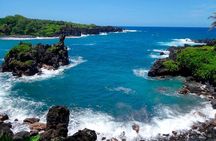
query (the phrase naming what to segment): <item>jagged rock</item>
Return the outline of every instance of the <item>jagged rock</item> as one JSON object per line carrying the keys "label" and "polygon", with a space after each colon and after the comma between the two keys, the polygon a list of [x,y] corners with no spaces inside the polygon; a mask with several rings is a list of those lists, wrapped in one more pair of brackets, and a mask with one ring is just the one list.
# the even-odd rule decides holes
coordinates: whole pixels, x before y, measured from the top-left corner
{"label": "jagged rock", "polygon": [[139,133],[140,127],[139,125],[135,124],[133,124],[132,127],[132,129],[136,131],[138,133]]}
{"label": "jagged rock", "polygon": [[40,119],[36,118],[27,118],[22,121],[25,123],[27,123],[32,124],[40,121]]}
{"label": "jagged rock", "polygon": [[0,117],[0,121],[4,121],[9,119],[8,115],[6,114],[1,114]]}
{"label": "jagged rock", "polygon": [[23,131],[16,133],[13,138],[13,141],[26,141],[30,139],[30,133],[26,131]]}
{"label": "jagged rock", "polygon": [[12,140],[13,136],[13,132],[9,129],[12,127],[11,124],[5,123],[0,123],[0,141],[7,141]]}
{"label": "jagged rock", "polygon": [[59,43],[52,45],[46,45],[38,44],[34,46],[28,43],[19,42],[21,43],[17,46],[11,49],[5,57],[2,66],[2,72],[12,72],[13,75],[21,77],[23,75],[29,76],[34,75],[37,73],[40,74],[42,66],[51,66],[48,68],[57,69],[61,66],[68,65],[69,63],[69,59],[68,54],[67,47],[65,47],[64,42],[65,37],[63,34],[60,38],[60,39]]}
{"label": "jagged rock", "polygon": [[167,69],[163,66],[163,63],[168,59],[160,59],[156,61],[149,72],[148,71],[148,76],[152,77],[161,76],[168,75],[169,74]]}
{"label": "jagged rock", "polygon": [[97,140],[97,136],[95,131],[87,129],[83,129],[85,130],[79,130],[78,132],[71,136],[67,137],[65,141],[96,141]]}
{"label": "jagged rock", "polygon": [[186,87],[185,87],[179,91],[179,93],[185,95],[190,93],[190,90]]}
{"label": "jagged rock", "polygon": [[42,134],[41,141],[48,141],[52,139],[63,139],[67,137],[67,135],[68,129],[67,129],[69,121],[69,115],[70,113],[68,109],[64,107],[60,106],[55,106],[51,108],[50,108],[48,113],[47,116],[47,127],[44,133]]}
{"label": "jagged rock", "polygon": [[47,129],[56,129],[59,125],[67,127],[69,122],[69,115],[70,113],[68,109],[62,106],[55,106],[51,108],[50,108],[48,113],[47,116]]}

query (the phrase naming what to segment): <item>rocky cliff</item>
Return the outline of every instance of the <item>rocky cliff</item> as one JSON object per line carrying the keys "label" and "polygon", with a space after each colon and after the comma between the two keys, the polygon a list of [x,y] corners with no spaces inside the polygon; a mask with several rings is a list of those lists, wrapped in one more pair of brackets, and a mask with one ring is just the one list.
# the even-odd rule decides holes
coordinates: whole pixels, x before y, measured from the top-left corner
{"label": "rocky cliff", "polygon": [[12,72],[12,74],[19,77],[23,75],[29,76],[37,74],[37,73],[40,74],[42,66],[43,67],[47,69],[57,69],[61,66],[67,65],[69,64],[69,60],[67,48],[64,44],[64,42],[65,36],[63,35],[61,36],[60,37],[58,44],[48,45],[39,44],[35,45],[35,46],[29,43],[25,43],[21,42],[7,53],[4,59],[4,61],[2,65],[2,72]]}

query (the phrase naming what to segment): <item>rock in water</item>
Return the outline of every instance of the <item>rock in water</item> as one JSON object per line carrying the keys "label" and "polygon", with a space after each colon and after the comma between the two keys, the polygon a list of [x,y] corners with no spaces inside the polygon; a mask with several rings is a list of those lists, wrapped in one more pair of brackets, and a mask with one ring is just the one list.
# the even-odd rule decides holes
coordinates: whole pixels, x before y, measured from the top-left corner
{"label": "rock in water", "polygon": [[1,114],[0,117],[0,122],[2,122],[9,119],[8,115],[6,114]]}
{"label": "rock in water", "polygon": [[41,120],[37,118],[27,118],[22,121],[25,123],[27,123],[32,124],[36,122],[39,122]]}
{"label": "rock in water", "polygon": [[97,136],[95,131],[87,129],[83,129],[85,130],[79,130],[78,132],[73,135],[68,137],[65,141],[96,141],[97,140]]}
{"label": "rock in water", "polygon": [[44,66],[50,66],[49,68],[57,69],[61,66],[67,65],[69,64],[69,60],[67,47],[65,47],[64,42],[65,37],[63,34],[60,38],[59,43],[51,45],[46,45],[38,44],[35,46],[29,43],[26,43],[20,42],[20,44],[11,49],[6,55],[4,59],[4,63],[2,65],[2,72],[11,72],[14,74],[13,75],[21,77],[23,75],[29,76],[34,75],[37,73],[41,72],[41,68]]}
{"label": "rock in water", "polygon": [[42,135],[41,137],[41,141],[51,141],[49,140],[54,139],[59,140],[67,137],[68,129],[67,129],[69,121],[69,117],[70,113],[68,109],[64,107],[60,106],[55,106],[51,108],[50,108],[48,113],[47,116],[47,127],[45,131]]}
{"label": "rock in water", "polygon": [[70,113],[68,109],[64,107],[60,106],[55,106],[51,108],[50,108],[48,113],[47,116],[47,128],[50,129],[55,129],[60,126],[59,125],[59,124],[66,127],[67,128],[69,121],[69,115]]}

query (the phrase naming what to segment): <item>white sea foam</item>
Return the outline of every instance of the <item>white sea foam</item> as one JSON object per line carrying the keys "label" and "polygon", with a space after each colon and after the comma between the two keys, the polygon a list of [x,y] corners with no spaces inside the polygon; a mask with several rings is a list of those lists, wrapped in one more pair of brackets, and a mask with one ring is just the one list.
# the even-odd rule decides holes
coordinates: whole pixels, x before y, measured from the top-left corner
{"label": "white sea foam", "polygon": [[105,36],[109,34],[105,32],[103,32],[99,34],[99,35]]}
{"label": "white sea foam", "polygon": [[[125,137],[129,141],[134,141],[142,139],[149,139],[157,136],[159,133],[164,134],[172,133],[172,131],[181,130],[186,130],[190,129],[192,125],[196,122],[204,122],[206,119],[213,118],[216,111],[212,109],[212,105],[206,103],[202,106],[198,107],[185,114],[177,112],[175,108],[169,108],[161,106],[159,110],[164,116],[158,116],[152,119],[151,122],[146,123],[134,121],[117,121],[111,116],[103,113],[95,112],[88,110],[84,110],[81,112],[72,112],[71,117],[69,128],[69,134],[75,133],[78,129],[82,129],[87,128],[94,130],[99,133],[98,136],[98,140],[101,140],[102,137],[106,137],[109,138],[114,137],[120,140],[124,131],[125,133]],[[132,130],[131,126],[135,123],[140,126],[140,130],[139,134]],[[201,116],[200,112],[206,116]]]}
{"label": "white sea foam", "polygon": [[138,30],[123,30],[123,33],[127,33],[134,32],[141,32]]}
{"label": "white sea foam", "polygon": [[76,66],[87,61],[88,60],[84,60],[83,57],[79,56],[77,57],[72,57],[70,60],[70,64],[68,65],[59,67],[57,70],[48,70],[44,68],[41,69],[42,73],[40,74],[36,74],[33,76],[23,76],[20,78],[16,78],[17,81],[27,82],[38,81],[44,80],[49,78],[54,77],[58,75],[60,75],[66,70]]}
{"label": "white sea foam", "polygon": [[[10,120],[6,122],[12,122],[12,129],[15,133],[16,132],[23,130],[27,130],[28,131],[29,129],[27,125],[22,124],[23,120],[24,119],[28,117],[36,117],[40,116],[36,114],[34,110],[43,105],[43,103],[41,102],[37,102],[30,100],[26,100],[18,96],[14,97],[10,94],[14,91],[11,90],[14,84],[16,83],[10,73],[0,73],[0,113],[5,113],[9,115],[10,119]],[[14,121],[15,119],[19,119],[19,121],[15,122]]]}
{"label": "white sea foam", "polygon": [[[57,39],[60,37],[24,37],[26,38],[18,37],[1,37],[0,40],[46,40]],[[66,38],[81,38],[91,36],[89,35],[83,34],[80,36],[66,36]]]}
{"label": "white sea foam", "polygon": [[165,55],[169,55],[170,52],[166,50],[160,49],[153,49],[153,52],[162,53],[167,54]]}
{"label": "white sea foam", "polygon": [[169,55],[165,55],[167,54],[163,55],[154,54],[150,54],[150,57],[156,59],[160,59],[169,57]]}
{"label": "white sea foam", "polygon": [[129,95],[130,94],[134,94],[135,92],[133,89],[125,87],[120,86],[118,87],[113,88],[105,87],[110,91],[114,91],[122,93]]}
{"label": "white sea foam", "polygon": [[168,42],[159,42],[160,45],[165,46],[173,46],[177,47],[180,46],[184,46],[185,44],[194,46],[195,45],[205,45],[205,43],[197,43],[192,40],[188,38],[184,38],[186,39],[173,39],[172,41]]}
{"label": "white sea foam", "polygon": [[148,76],[147,75],[149,70],[141,68],[137,68],[139,69],[133,69],[133,71],[134,75],[138,77],[145,78],[145,80]]}
{"label": "white sea foam", "polygon": [[[210,103],[206,102],[199,106],[195,107],[190,111],[186,113],[182,113],[178,111],[178,108],[172,107],[163,106],[159,106],[158,110],[158,116],[154,117],[149,123],[141,122],[130,120],[132,121],[118,121],[113,117],[107,114],[100,112],[95,112],[91,110],[87,109],[78,109],[80,110],[71,109],[70,121],[69,126],[69,136],[81,129],[87,128],[94,130],[98,133],[98,141],[100,141],[102,137],[107,137],[107,139],[114,137],[120,140],[125,137],[129,141],[135,141],[143,139],[149,139],[157,136],[159,133],[164,134],[168,134],[175,130],[181,130],[190,129],[192,125],[196,122],[204,122],[206,119],[213,118],[216,112],[212,107]],[[38,114],[35,110],[35,108],[39,108],[43,106],[43,102],[36,102],[29,100],[27,100],[17,97],[16,98],[11,96],[12,90],[11,89],[15,82],[11,78],[10,74],[4,74],[0,73],[0,113],[8,113],[13,126],[12,131],[16,132],[24,130],[30,131],[27,125],[22,124],[22,120],[27,117],[38,117],[44,122],[45,117],[46,113]],[[130,127],[135,123],[140,126],[140,130],[139,135]],[[20,120],[17,122],[13,122],[16,118]],[[126,134],[123,137],[123,131]]]}

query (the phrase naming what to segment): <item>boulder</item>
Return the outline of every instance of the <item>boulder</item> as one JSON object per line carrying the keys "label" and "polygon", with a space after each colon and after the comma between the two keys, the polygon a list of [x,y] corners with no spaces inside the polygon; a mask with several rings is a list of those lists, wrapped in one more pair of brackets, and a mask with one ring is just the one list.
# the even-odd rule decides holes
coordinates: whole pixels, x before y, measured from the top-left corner
{"label": "boulder", "polygon": [[47,129],[55,129],[60,126],[63,126],[67,128],[69,121],[69,117],[70,111],[66,108],[62,106],[55,106],[51,108],[50,108],[47,115]]}
{"label": "boulder", "polygon": [[133,124],[132,127],[132,129],[138,133],[139,133],[140,127],[139,125],[135,124]]}
{"label": "boulder", "polygon": [[13,141],[26,141],[30,139],[30,133],[26,131],[23,131],[16,133],[13,138]]}
{"label": "boulder", "polygon": [[68,129],[67,129],[69,121],[69,117],[70,113],[68,109],[62,106],[55,106],[51,108],[50,108],[47,115],[47,126],[45,131],[42,135],[41,137],[41,141],[48,141],[52,139],[59,140],[63,139],[67,137]]}
{"label": "boulder", "polygon": [[37,122],[36,122],[32,124],[30,124],[30,127],[31,131],[42,131],[46,129],[46,124]]}
{"label": "boulder", "polygon": [[2,122],[9,119],[8,115],[6,114],[0,114],[0,121]]}
{"label": "boulder", "polygon": [[87,129],[83,129],[85,130],[79,130],[78,132],[71,136],[67,137],[65,141],[96,141],[97,140],[97,136],[95,131]]}
{"label": "boulder", "polygon": [[0,141],[9,141],[13,139],[13,132],[9,129],[11,128],[11,124],[5,123],[0,123]]}
{"label": "boulder", "polygon": [[39,122],[41,120],[38,118],[27,118],[22,121],[25,123],[27,123],[32,124],[36,122]]}

